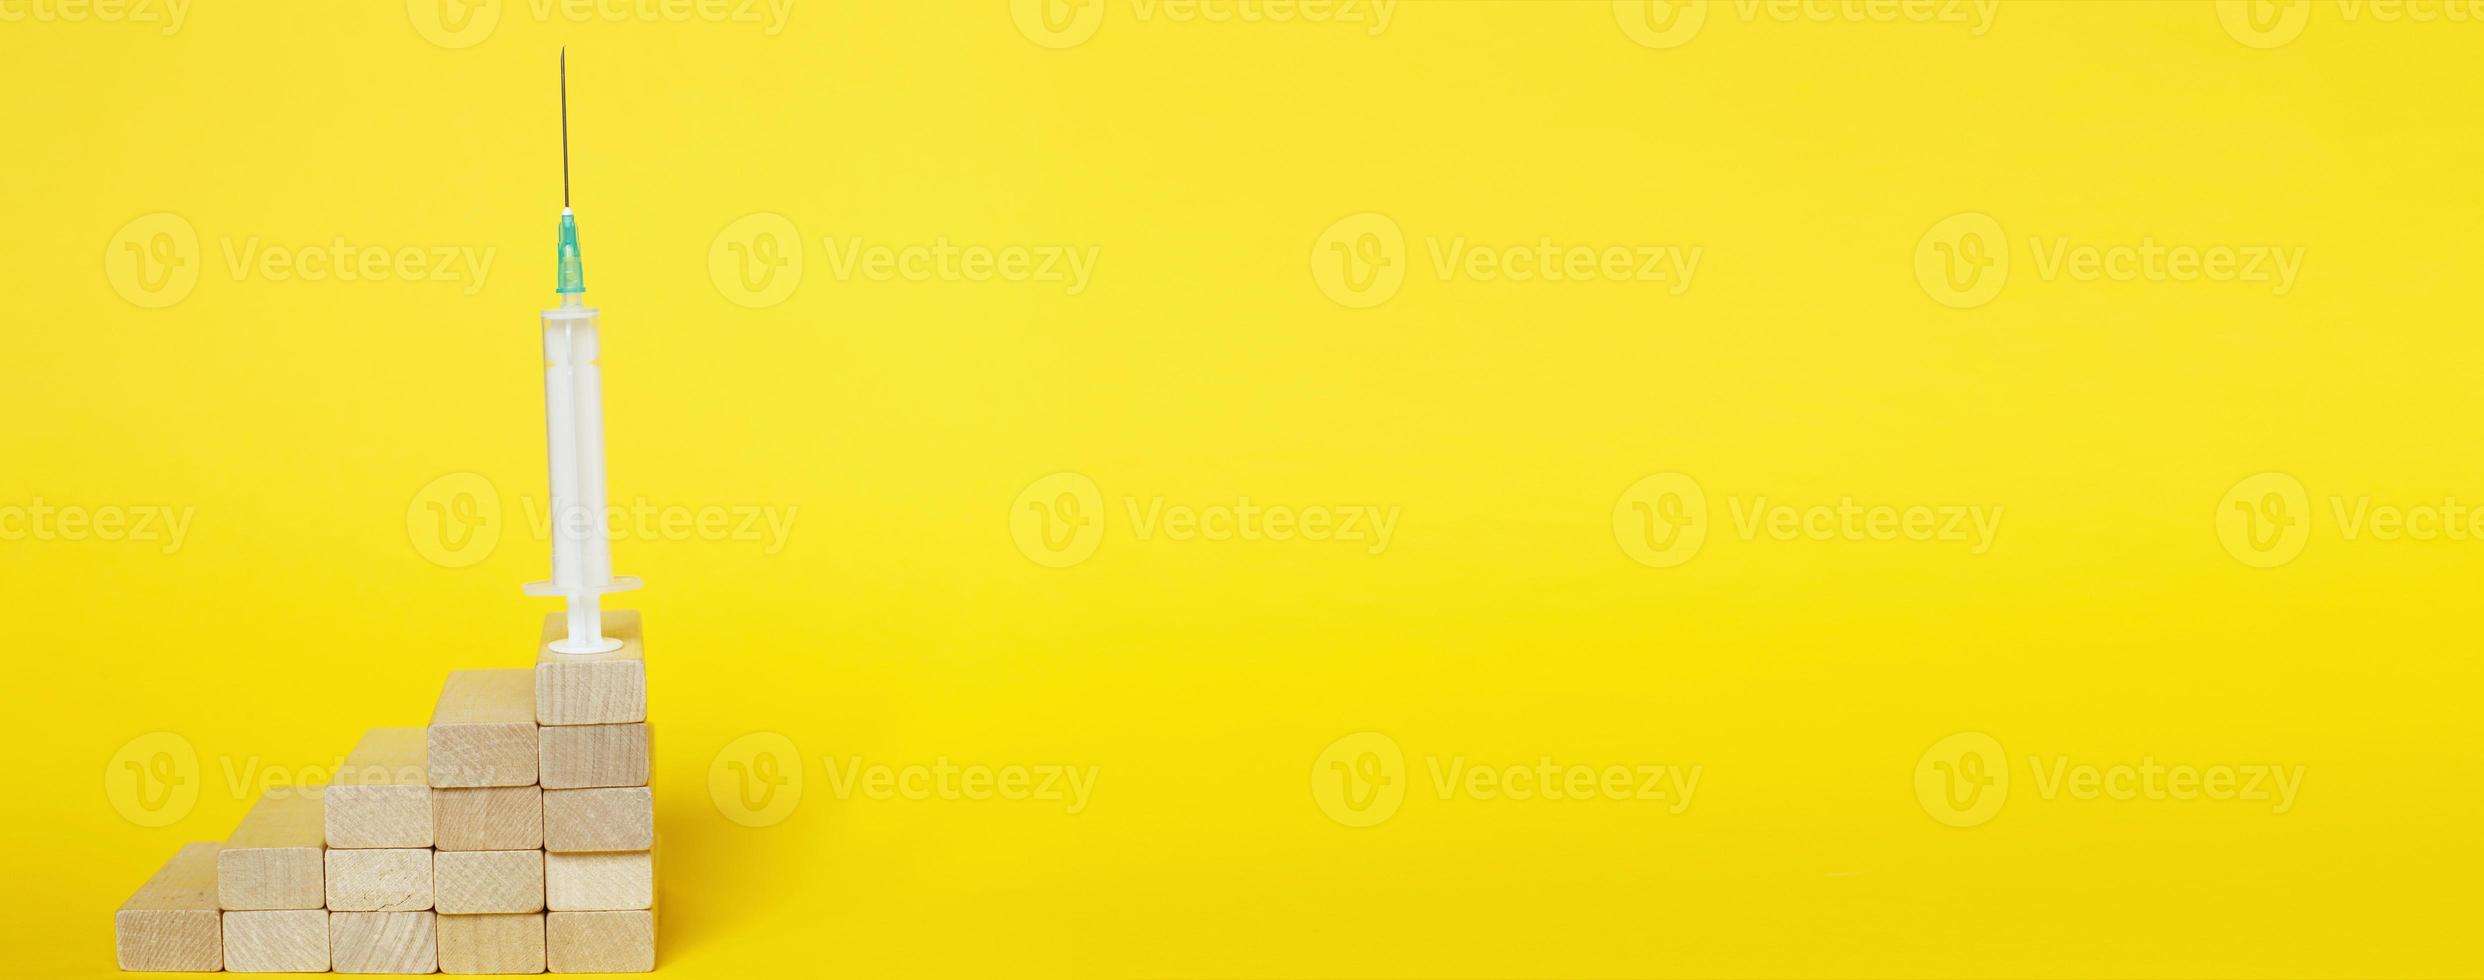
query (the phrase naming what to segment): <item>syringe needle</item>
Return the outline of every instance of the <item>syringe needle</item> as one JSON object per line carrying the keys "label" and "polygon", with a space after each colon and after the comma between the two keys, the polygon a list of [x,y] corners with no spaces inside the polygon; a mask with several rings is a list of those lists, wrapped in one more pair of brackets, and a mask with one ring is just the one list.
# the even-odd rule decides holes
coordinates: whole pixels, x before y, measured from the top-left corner
{"label": "syringe needle", "polygon": [[564,208],[570,207],[570,191],[569,158],[567,143],[565,47],[562,47],[559,59],[559,77],[561,142],[563,181],[563,200]]}

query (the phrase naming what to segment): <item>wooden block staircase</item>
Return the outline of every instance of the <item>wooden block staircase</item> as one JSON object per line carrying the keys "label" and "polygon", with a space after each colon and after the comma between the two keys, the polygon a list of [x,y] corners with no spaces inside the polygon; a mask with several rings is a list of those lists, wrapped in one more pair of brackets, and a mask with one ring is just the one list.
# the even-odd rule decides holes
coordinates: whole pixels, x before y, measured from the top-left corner
{"label": "wooden block staircase", "polygon": [[515,974],[649,972],[655,965],[655,829],[646,705],[645,655],[636,611],[607,613],[607,634],[623,644],[610,654],[569,655],[552,651],[566,624],[563,615],[548,616],[532,668],[452,672],[428,725],[367,731],[329,786],[275,788],[259,799],[226,841],[186,844],[114,914],[118,966],[126,971]]}

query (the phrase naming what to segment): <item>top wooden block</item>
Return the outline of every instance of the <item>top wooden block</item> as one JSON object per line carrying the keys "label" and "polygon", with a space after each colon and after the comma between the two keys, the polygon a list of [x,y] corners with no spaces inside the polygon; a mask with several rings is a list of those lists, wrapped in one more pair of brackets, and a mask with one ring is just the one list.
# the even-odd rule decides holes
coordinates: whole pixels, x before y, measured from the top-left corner
{"label": "top wooden block", "polygon": [[325,791],[326,845],[333,848],[419,848],[433,845],[433,805],[428,776],[425,728],[385,728],[368,730]]}
{"label": "top wooden block", "polygon": [[223,910],[299,910],[324,908],[324,809],[322,788],[313,786],[272,788],[254,805],[217,854],[218,900]]}
{"label": "top wooden block", "polygon": [[604,631],[608,637],[620,640],[623,646],[611,653],[574,655],[553,652],[551,643],[568,635],[565,614],[548,614],[542,631],[535,674],[535,721],[544,726],[639,723],[646,720],[646,680],[640,614],[635,610],[612,610],[604,613]]}
{"label": "top wooden block", "polygon": [[526,786],[537,782],[539,748],[538,727],[535,721],[534,671],[524,669],[453,671],[445,684],[428,730],[427,759],[431,787]]}

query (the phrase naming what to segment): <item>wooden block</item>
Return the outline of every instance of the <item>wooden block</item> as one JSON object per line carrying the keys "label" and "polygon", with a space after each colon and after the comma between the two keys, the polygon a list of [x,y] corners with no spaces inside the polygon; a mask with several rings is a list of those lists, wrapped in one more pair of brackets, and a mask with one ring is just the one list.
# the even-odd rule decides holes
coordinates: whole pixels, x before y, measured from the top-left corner
{"label": "wooden block", "polygon": [[319,909],[304,910],[228,911],[222,914],[224,969],[230,972],[327,972],[330,967],[329,912]]}
{"label": "wooden block", "polygon": [[547,908],[553,911],[599,911],[644,910],[652,907],[654,894],[653,852],[615,853],[549,853],[544,856]]}
{"label": "wooden block", "polygon": [[537,850],[439,852],[434,856],[437,911],[451,915],[541,912],[545,907],[544,852]]}
{"label": "wooden block", "polygon": [[567,726],[540,728],[541,784],[546,790],[603,787],[645,786],[649,783],[650,757],[648,725],[637,724]]}
{"label": "wooden block", "polygon": [[281,787],[268,790],[246,815],[218,853],[218,893],[220,906],[226,910],[303,910],[324,908],[324,840],[323,795],[318,787]]}
{"label": "wooden block", "polygon": [[430,786],[436,787],[522,786],[536,784],[539,750],[531,669],[455,671],[449,675],[429,726],[427,750]]}
{"label": "wooden block", "polygon": [[435,915],[430,911],[399,912],[332,912],[329,923],[329,945],[332,951],[334,972],[342,973],[429,974],[437,971]]}
{"label": "wooden block", "polygon": [[545,726],[636,723],[646,721],[646,680],[640,616],[637,610],[609,610],[602,615],[605,636],[622,641],[622,647],[609,653],[573,655],[553,652],[551,642],[567,637],[566,614],[552,613],[545,618],[536,667],[536,710],[538,723]]}
{"label": "wooden block", "polygon": [[408,912],[428,910],[434,906],[433,851],[428,848],[392,848],[388,849],[330,849],[326,855],[326,906],[330,911],[377,912]]}
{"label": "wooden block", "polygon": [[653,971],[655,960],[656,920],[654,909],[635,911],[555,911],[548,914],[546,922],[546,959],[549,970],[555,973],[625,973]]}
{"label": "wooden block", "polygon": [[114,920],[117,963],[122,971],[211,972],[223,970],[224,955],[217,887],[217,842],[188,843],[117,910]]}
{"label": "wooden block", "polygon": [[543,844],[544,820],[544,797],[540,786],[434,789],[435,845],[439,850],[515,850],[540,848]]}
{"label": "wooden block", "polygon": [[438,966],[446,974],[526,974],[543,973],[546,965],[546,925],[544,913],[527,914],[442,915],[437,918]]}
{"label": "wooden block", "polygon": [[654,845],[654,820],[651,787],[642,786],[555,790],[543,792],[543,846],[546,850],[569,852],[619,851],[645,851]]}
{"label": "wooden block", "polygon": [[331,848],[418,848],[434,846],[433,796],[429,785],[426,752],[427,732],[421,728],[382,728],[367,731],[325,792],[326,845]]}

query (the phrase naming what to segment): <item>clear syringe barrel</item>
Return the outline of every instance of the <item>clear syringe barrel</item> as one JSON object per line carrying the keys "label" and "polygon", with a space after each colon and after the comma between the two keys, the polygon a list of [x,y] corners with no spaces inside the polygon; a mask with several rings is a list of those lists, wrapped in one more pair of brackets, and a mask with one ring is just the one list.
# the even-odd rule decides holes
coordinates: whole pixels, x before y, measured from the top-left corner
{"label": "clear syringe barrel", "polygon": [[597,313],[570,294],[560,307],[543,312],[542,326],[548,455],[553,523],[551,585],[568,599],[569,634],[574,641],[600,639],[600,594],[614,589],[607,517]]}

